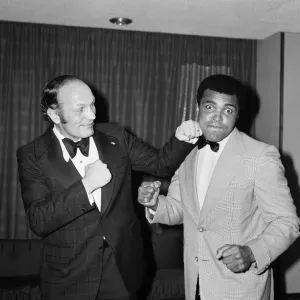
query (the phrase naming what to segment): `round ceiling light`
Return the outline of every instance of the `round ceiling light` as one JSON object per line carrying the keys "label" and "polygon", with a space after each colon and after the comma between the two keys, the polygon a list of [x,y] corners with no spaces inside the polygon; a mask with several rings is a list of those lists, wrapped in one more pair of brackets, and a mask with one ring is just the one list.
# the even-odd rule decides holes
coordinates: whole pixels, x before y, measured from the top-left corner
{"label": "round ceiling light", "polygon": [[132,21],[132,20],[128,18],[121,17],[117,17],[115,18],[111,18],[109,21],[114,24],[121,26],[125,26],[133,22]]}

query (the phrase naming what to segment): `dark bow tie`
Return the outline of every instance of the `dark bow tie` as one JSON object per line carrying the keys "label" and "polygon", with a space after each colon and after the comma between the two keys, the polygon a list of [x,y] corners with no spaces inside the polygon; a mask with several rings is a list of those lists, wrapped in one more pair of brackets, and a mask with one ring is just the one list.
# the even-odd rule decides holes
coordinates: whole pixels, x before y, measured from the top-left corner
{"label": "dark bow tie", "polygon": [[198,149],[200,149],[207,145],[207,144],[210,145],[211,150],[215,152],[217,152],[219,149],[219,143],[206,140],[204,136],[203,135],[199,137],[198,144]]}
{"label": "dark bow tie", "polygon": [[89,150],[89,138],[82,138],[80,141],[76,142],[68,138],[65,138],[62,140],[71,158],[73,158],[75,157],[77,152],[77,148],[79,148],[82,154],[86,156],[88,156]]}

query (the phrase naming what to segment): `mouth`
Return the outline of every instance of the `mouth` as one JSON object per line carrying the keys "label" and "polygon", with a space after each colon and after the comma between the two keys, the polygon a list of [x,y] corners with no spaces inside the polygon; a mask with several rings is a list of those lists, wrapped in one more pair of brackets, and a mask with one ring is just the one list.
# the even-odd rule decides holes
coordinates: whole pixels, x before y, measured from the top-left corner
{"label": "mouth", "polygon": [[212,125],[208,125],[208,128],[217,129],[221,129],[219,130],[223,129],[223,127],[219,125],[218,125],[210,124]]}
{"label": "mouth", "polygon": [[94,122],[91,123],[83,125],[82,126],[90,127],[94,125]]}

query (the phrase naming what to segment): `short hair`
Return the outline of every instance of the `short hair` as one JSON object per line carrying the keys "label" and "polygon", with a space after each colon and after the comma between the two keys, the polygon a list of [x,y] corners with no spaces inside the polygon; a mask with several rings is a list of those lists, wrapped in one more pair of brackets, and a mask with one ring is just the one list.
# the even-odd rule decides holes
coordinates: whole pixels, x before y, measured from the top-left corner
{"label": "short hair", "polygon": [[44,119],[52,124],[54,124],[53,122],[47,113],[48,108],[55,109],[62,109],[61,105],[58,101],[57,96],[60,88],[68,83],[72,81],[82,81],[82,80],[75,76],[69,75],[62,75],[57,77],[56,77],[49,82],[44,89],[42,96],[40,107]]}
{"label": "short hair", "polygon": [[197,91],[197,102],[198,106],[199,106],[203,96],[204,92],[209,89],[216,92],[223,94],[230,95],[234,95],[237,97],[239,106],[239,111],[242,111],[244,108],[244,93],[245,93],[243,84],[238,80],[231,76],[222,74],[217,74],[208,77],[203,80],[200,84]]}

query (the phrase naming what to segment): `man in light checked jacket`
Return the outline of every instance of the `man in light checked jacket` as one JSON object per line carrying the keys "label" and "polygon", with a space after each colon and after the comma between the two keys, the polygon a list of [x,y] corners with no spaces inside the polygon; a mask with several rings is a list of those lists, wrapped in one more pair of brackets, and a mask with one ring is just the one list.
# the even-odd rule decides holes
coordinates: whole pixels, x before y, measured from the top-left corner
{"label": "man in light checked jacket", "polygon": [[187,300],[195,300],[197,283],[201,300],[265,300],[274,299],[272,270],[270,264],[294,242],[299,235],[299,222],[284,172],[279,153],[275,147],[258,141],[239,131],[235,126],[243,107],[243,85],[232,77],[224,75],[213,75],[203,80],[198,89],[197,95],[198,109],[198,120],[203,136],[194,140],[199,144],[186,158],[171,180],[167,196],[159,195],[159,182],[143,182],[139,190],[139,202],[146,206],[146,216],[150,223],[162,223],[171,225],[184,223],[184,232],[185,291]]}

